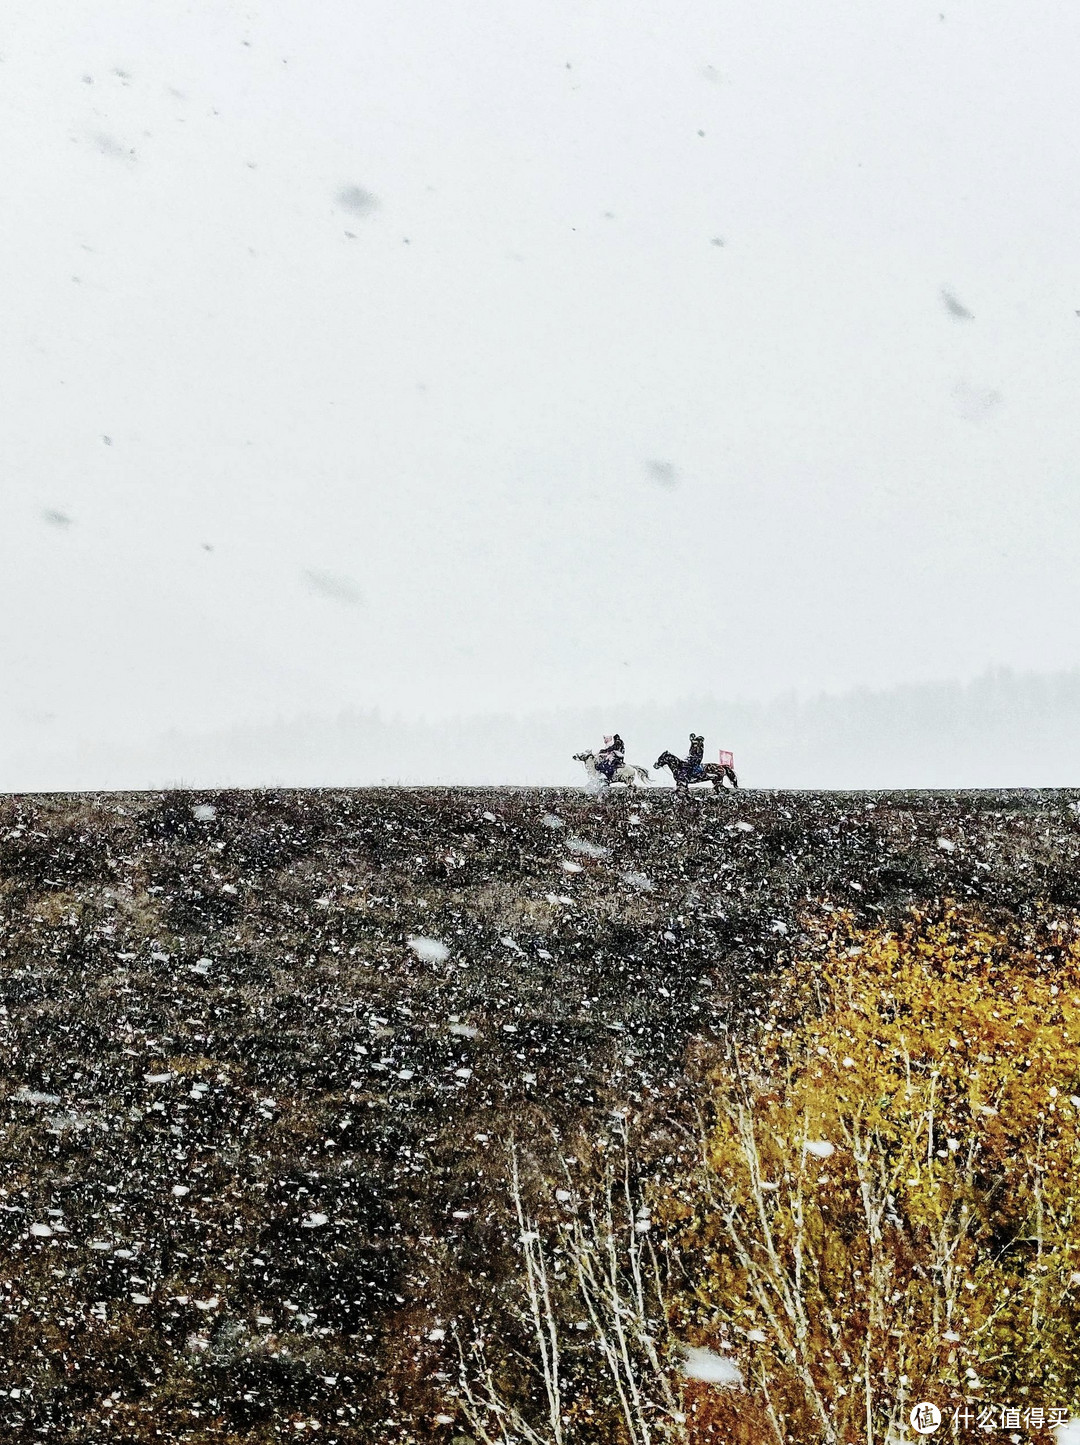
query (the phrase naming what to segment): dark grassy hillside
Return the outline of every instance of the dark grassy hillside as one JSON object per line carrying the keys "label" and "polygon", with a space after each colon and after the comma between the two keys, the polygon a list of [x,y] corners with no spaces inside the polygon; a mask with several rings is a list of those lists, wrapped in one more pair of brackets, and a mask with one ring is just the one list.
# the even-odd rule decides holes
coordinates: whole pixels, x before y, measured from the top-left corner
{"label": "dark grassy hillside", "polygon": [[[566,1154],[584,1176],[609,1145],[620,1114],[641,1121],[643,1167],[662,1169],[710,1044],[758,1007],[777,962],[814,945],[822,915],[844,909],[869,926],[948,897],[1020,919],[1038,903],[1080,904],[1078,793],[757,794],[681,799],[661,790],[601,802],[580,792],[464,790],[9,797],[0,804],[2,1243],[4,1254],[0,1423],[10,1437],[73,1441],[452,1440],[456,1434],[454,1325],[485,1315],[512,1333],[504,1308],[513,1263],[505,1200],[505,1144],[512,1135],[538,1161],[529,1186],[552,1208],[544,1160]],[[407,944],[415,936],[444,943],[448,957],[419,957]]]}

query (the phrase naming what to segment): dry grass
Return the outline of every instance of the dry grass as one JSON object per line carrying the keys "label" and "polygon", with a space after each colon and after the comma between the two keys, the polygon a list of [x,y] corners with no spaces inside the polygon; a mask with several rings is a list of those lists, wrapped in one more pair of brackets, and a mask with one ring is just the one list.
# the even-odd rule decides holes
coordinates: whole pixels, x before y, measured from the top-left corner
{"label": "dry grass", "polygon": [[[680,1326],[741,1358],[753,1397],[720,1396],[697,1417],[692,1439],[739,1440],[748,1407],[777,1442],[874,1442],[900,1437],[912,1402],[929,1398],[944,1410],[981,1401],[1075,1408],[1080,1402],[1080,1273],[1080,950],[1075,925],[1053,920],[1039,931],[996,931],[953,909],[937,919],[856,939],[839,931],[823,965],[792,972],[787,993],[754,1046],[734,1050],[714,1078],[715,1112],[699,1170],[666,1200],[663,1213],[680,1238],[683,1281],[673,1312]],[[784,1029],[779,1019],[807,995],[819,1001],[809,1021]]]}
{"label": "dry grass", "polygon": [[662,1261],[651,1240],[651,1218],[632,1182],[625,1134],[619,1168],[609,1168],[591,1200],[544,1235],[527,1210],[516,1150],[512,1152],[508,1184],[518,1225],[520,1260],[519,1310],[526,1388],[507,1380],[505,1362],[495,1364],[483,1329],[461,1346],[461,1400],[463,1416],[482,1445],[592,1445],[608,1441],[628,1445],[686,1445],[687,1423],[678,1368],[679,1346],[669,1326],[664,1301]]}
{"label": "dry grass", "polygon": [[[629,1429],[612,1364],[628,1357],[654,1445],[674,1426],[664,1384],[682,1401],[695,1440],[720,1399],[715,1387],[655,1374],[641,1319],[665,1371],[674,1364],[653,1274],[643,1273],[648,1309],[638,1304],[625,1205],[604,1185],[601,1154],[615,1109],[641,1121],[633,1167],[644,1176],[682,1169],[676,1140],[725,1025],[746,1033],[786,958],[814,953],[808,919],[846,905],[864,930],[947,894],[1024,922],[1042,897],[1068,908],[1080,903],[1080,825],[1073,793],[865,797],[744,793],[706,802],[663,795],[608,804],[571,792],[366,791],[0,799],[0,1030],[10,1067],[0,1089],[0,1254],[0,1362],[13,1395],[0,1396],[0,1431],[81,1445],[274,1441],[317,1436],[329,1445],[449,1445],[463,1432],[452,1329],[481,1334],[497,1391],[539,1429],[552,1419],[534,1333],[516,1205],[496,1159],[511,1130],[539,1159],[520,1204],[545,1243],[551,1304],[558,1313],[559,1425],[591,1445],[625,1442]],[[726,1440],[770,1438],[761,1390],[743,1395]],[[613,1302],[620,1299],[627,1354],[607,1352],[581,1292],[589,1271],[606,1339],[618,1341]],[[575,1154],[574,1213],[551,1202],[559,1155]],[[406,944],[416,933],[445,940],[453,955],[444,967],[421,964]],[[694,1340],[717,1342],[719,1318],[706,1307],[675,1318]],[[686,1213],[687,1263],[708,1288],[708,1251]],[[325,1228],[301,1224],[311,1210],[328,1215]],[[58,1225],[50,1238],[30,1232],[43,1219]],[[787,1010],[818,1002],[811,986]],[[748,1366],[755,1351],[731,1333]],[[577,836],[604,855],[571,849]]]}

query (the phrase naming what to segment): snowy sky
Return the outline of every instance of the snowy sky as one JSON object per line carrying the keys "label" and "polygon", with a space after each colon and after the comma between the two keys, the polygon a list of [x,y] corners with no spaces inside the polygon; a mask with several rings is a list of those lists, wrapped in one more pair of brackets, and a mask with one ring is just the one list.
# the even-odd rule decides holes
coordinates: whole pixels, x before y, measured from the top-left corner
{"label": "snowy sky", "polygon": [[0,534],[1,727],[9,744],[54,746],[377,705],[411,716],[701,695],[754,696],[1077,665],[1079,612],[1080,152],[1075,142],[1080,20],[1055,3],[718,0],[549,0],[531,7],[477,0],[281,0],[247,5],[166,0],[7,0],[0,24],[3,530]]}

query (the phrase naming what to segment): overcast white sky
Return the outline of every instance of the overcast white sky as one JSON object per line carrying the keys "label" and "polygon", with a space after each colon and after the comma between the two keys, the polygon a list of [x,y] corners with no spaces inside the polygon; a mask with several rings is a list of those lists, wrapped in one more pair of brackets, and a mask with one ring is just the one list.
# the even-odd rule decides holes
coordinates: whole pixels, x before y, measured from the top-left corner
{"label": "overcast white sky", "polygon": [[0,727],[16,750],[379,705],[411,716],[700,695],[751,697],[974,675],[995,664],[1036,671],[1076,667],[1079,573],[1080,149],[1076,144],[1080,17],[1062,3],[737,0],[548,0],[534,7],[466,0],[279,0],[268,4],[7,0],[0,23],[3,530],[0,536]]}

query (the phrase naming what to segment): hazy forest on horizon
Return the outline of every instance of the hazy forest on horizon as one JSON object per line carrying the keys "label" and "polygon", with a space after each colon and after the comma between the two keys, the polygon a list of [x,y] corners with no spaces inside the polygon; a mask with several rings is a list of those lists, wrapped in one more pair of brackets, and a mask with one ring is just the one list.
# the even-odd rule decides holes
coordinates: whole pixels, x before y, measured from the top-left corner
{"label": "hazy forest on horizon", "polygon": [[722,747],[733,750],[745,786],[813,789],[1015,787],[1066,787],[1080,779],[1080,671],[1040,675],[998,670],[971,681],[926,683],[800,699],[793,695],[764,702],[723,703],[705,694],[671,703],[463,716],[437,722],[396,719],[378,711],[346,711],[335,717],[304,715],[204,734],[180,731],[137,742],[98,740],[76,752],[50,751],[47,728],[35,752],[6,758],[0,784],[23,792],[162,787],[366,786],[385,783],[488,785],[576,785],[586,777],[571,755],[617,728],[627,741],[628,757],[650,769],[664,747],[684,755],[690,729],[704,731],[708,758]]}

